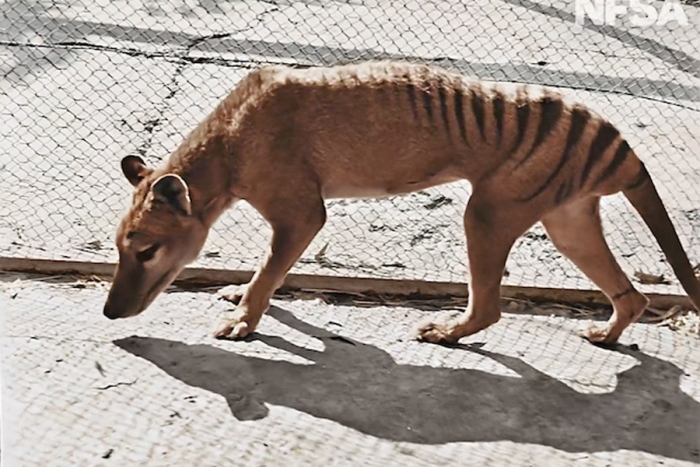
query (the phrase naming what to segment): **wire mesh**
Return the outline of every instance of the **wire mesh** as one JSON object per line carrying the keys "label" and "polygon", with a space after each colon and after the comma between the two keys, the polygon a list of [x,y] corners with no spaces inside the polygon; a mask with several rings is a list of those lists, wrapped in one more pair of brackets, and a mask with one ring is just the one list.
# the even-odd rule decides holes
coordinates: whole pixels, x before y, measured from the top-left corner
{"label": "wire mesh", "polygon": [[[121,157],[136,153],[157,165],[244,75],[261,64],[326,65],[390,58],[433,64],[485,79],[550,85],[582,99],[617,125],[649,168],[691,259],[700,258],[700,153],[698,114],[700,110],[700,8],[694,0],[680,4],[688,22],[639,27],[623,14],[614,25],[576,24],[576,1],[537,2],[528,0],[424,1],[343,0],[235,1],[201,0],[152,1],[58,0],[10,0],[3,2],[0,33],[0,110],[2,117],[0,148],[0,255],[7,256],[115,262],[114,233],[118,219],[130,200],[131,188],[118,170]],[[336,200],[328,202],[329,221],[292,272],[440,280],[469,280],[461,216],[470,192],[465,181],[399,197],[376,200]],[[671,278],[670,285],[643,285],[641,290],[680,291],[658,246],[629,205],[617,195],[603,203],[603,216],[610,246],[628,274],[638,270]],[[265,251],[270,231],[259,215],[244,202],[226,213],[216,225],[195,266],[254,269]],[[518,240],[507,263],[506,285],[590,288],[592,284],[554,249],[539,225]]]}

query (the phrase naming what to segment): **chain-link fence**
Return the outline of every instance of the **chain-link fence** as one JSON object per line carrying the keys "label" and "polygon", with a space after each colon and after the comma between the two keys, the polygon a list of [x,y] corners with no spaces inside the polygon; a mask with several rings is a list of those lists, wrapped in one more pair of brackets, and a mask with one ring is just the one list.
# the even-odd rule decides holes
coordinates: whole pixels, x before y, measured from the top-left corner
{"label": "chain-link fence", "polygon": [[[635,11],[617,17],[615,25],[597,25],[590,18],[578,25],[575,1],[485,0],[469,1],[302,0],[256,1],[185,0],[162,2],[149,0],[11,0],[3,2],[0,18],[2,145],[0,155],[0,254],[4,256],[115,262],[114,233],[119,217],[130,201],[131,189],[118,168],[121,157],[136,153],[157,165],[245,74],[262,64],[331,65],[369,59],[388,58],[431,63],[486,79],[551,85],[584,100],[618,126],[651,171],[691,259],[700,260],[700,34],[700,6],[691,0],[674,5],[675,20],[662,25],[634,26]],[[294,272],[458,281],[469,280],[461,217],[470,191],[465,182],[382,200],[336,200],[328,202],[329,222],[296,266]],[[196,265],[248,270],[256,267],[267,245],[269,228],[254,210],[242,202],[219,219]],[[616,195],[604,201],[603,215],[610,245],[625,271],[667,275],[673,283],[653,286],[655,291],[680,292],[656,242],[624,199]],[[504,284],[555,287],[592,287],[586,278],[556,251],[538,225],[517,241],[508,264]],[[663,14],[662,1],[651,5]]]}

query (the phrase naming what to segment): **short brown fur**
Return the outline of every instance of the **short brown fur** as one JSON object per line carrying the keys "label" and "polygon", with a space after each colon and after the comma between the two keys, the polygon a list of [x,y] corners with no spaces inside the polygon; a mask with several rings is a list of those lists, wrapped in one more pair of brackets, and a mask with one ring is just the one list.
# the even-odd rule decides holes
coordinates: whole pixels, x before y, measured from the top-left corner
{"label": "short brown fur", "polygon": [[116,240],[121,260],[103,313],[111,319],[139,314],[199,253],[215,220],[237,200],[246,200],[269,222],[273,231],[270,251],[248,285],[221,293],[239,304],[232,316],[222,321],[215,333],[218,338],[239,338],[253,332],[284,277],[325,223],[324,199],[398,195],[464,178],[474,187],[464,217],[471,277],[469,306],[463,316],[448,323],[425,322],[417,332],[421,340],[450,343],[499,321],[500,283],[506,260],[515,240],[536,222],[542,221],[556,246],[608,295],[615,310],[605,329],[591,329],[586,336],[593,341],[611,343],[643,312],[649,300],[634,288],[617,263],[604,240],[599,214],[598,198],[622,191],[652,230],[693,303],[700,306],[700,287],[665,209],[645,168],[616,129],[593,111],[547,88],[477,81],[437,68],[398,62],[367,62],[355,65],[299,70],[282,67],[265,67],[250,73],[190,134],[160,169],[150,169],[138,157],[129,156],[122,161],[123,173],[136,188],[131,209],[121,221]]}

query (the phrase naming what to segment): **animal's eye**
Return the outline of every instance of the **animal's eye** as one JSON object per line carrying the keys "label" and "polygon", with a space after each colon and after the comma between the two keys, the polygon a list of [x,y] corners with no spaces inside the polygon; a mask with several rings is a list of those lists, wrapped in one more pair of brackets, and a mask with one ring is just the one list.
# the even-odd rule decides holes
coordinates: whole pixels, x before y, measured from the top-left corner
{"label": "animal's eye", "polygon": [[148,248],[137,253],[136,256],[137,261],[144,263],[151,260],[154,256],[157,251],[160,247],[160,246],[157,242]]}

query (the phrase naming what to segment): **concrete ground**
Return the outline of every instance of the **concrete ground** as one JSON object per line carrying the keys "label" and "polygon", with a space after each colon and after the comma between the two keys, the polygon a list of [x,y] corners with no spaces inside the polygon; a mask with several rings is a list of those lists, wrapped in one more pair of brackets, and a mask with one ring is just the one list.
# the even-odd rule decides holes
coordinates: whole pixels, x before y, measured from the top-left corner
{"label": "concrete ground", "polygon": [[465,339],[454,349],[411,341],[412,326],[426,318],[444,318],[456,311],[430,312],[407,306],[371,306],[333,305],[317,300],[277,300],[254,337],[246,342],[217,341],[209,335],[218,317],[230,307],[213,293],[176,291],[162,295],[142,316],[111,322],[100,315],[108,284],[63,278],[30,278],[5,273],[0,278],[2,333],[3,466],[24,467],[139,465],[166,466],[308,465],[313,466],[502,466],[574,465],[579,466],[679,466],[700,464],[700,338],[650,324],[635,324],[624,334],[620,350],[605,350],[591,345],[576,335],[592,321],[559,317],[561,309],[523,309],[524,313],[508,313],[492,328]]}

